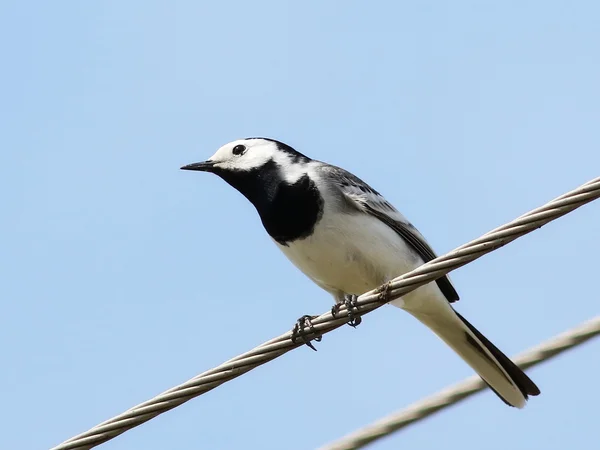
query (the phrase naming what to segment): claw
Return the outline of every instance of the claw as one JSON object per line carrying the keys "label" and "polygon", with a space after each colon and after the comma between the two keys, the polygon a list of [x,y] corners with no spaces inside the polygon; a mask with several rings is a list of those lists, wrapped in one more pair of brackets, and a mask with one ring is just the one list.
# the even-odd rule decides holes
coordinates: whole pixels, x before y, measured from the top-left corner
{"label": "claw", "polygon": [[388,303],[390,294],[391,288],[390,282],[388,282],[384,284],[378,289],[379,295],[379,301],[383,303]]}
{"label": "claw", "polygon": [[342,302],[338,302],[340,303],[336,303],[331,309],[331,314],[333,318],[336,318],[339,313],[341,307],[344,303]]}
{"label": "claw", "polygon": [[362,317],[354,317],[354,312],[357,308],[357,296],[353,294],[345,294],[343,301],[337,303],[332,307],[331,312],[332,316],[335,318],[339,312],[342,305],[346,306],[348,313],[349,321],[346,323],[354,328],[356,328],[362,321]]}
{"label": "claw", "polygon": [[[306,339],[305,332],[306,328],[308,328],[308,331],[313,334],[317,333],[311,320],[319,316],[302,315],[296,322],[292,330],[292,334],[291,339],[293,343],[297,343],[298,339],[301,339],[303,343],[311,348],[312,350],[317,351],[317,350],[311,342],[311,339]],[[320,342],[322,340],[322,336],[318,335],[313,338],[316,342]]]}

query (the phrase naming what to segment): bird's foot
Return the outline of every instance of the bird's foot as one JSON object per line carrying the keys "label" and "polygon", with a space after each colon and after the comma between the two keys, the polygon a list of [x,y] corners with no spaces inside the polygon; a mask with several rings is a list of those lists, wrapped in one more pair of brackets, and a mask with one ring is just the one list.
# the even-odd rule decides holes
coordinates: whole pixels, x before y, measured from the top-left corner
{"label": "bird's foot", "polygon": [[346,323],[354,328],[355,328],[362,322],[362,318],[360,316],[356,317],[354,315],[355,310],[357,310],[357,296],[353,294],[345,294],[343,300],[335,304],[331,309],[331,313],[334,318],[339,314],[340,309],[342,305],[346,306],[348,313],[349,321]]}
{"label": "bird's foot", "polygon": [[[291,339],[293,343],[297,343],[299,339],[306,345],[315,351],[318,351],[311,342],[311,339],[307,339],[306,334],[307,329],[309,333],[316,334],[316,331],[312,323],[312,319],[314,319],[319,316],[303,315],[296,322],[292,330],[292,334]],[[316,342],[320,342],[322,339],[322,335],[317,335],[313,338]]]}
{"label": "bird's foot", "polygon": [[391,291],[391,287],[390,282],[386,282],[386,283],[379,287],[377,291],[378,291],[379,295],[379,301],[383,303],[388,303]]}

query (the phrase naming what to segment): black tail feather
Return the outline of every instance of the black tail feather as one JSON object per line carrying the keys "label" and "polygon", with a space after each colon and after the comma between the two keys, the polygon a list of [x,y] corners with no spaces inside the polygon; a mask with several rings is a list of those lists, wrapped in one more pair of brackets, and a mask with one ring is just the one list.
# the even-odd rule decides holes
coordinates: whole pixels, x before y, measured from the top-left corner
{"label": "black tail feather", "polygon": [[[540,390],[532,380],[511,360],[463,317],[459,313],[455,311],[457,315],[475,336],[484,344],[487,349],[496,359],[511,378],[527,400],[528,395],[535,396],[540,395]],[[502,398],[493,388],[492,390],[501,398]]]}

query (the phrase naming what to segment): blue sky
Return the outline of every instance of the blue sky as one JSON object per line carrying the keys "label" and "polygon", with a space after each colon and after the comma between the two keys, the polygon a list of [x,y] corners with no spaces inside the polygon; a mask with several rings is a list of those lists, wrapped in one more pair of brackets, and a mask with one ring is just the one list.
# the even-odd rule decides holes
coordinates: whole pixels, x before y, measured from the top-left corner
{"label": "blue sky", "polygon": [[[219,146],[235,138],[264,135],[283,140],[310,156],[340,165],[369,181],[417,225],[439,253],[446,252],[600,174],[600,38],[598,2],[519,1],[495,2],[213,2],[171,1],[35,2],[10,0],[0,3],[1,100],[0,123],[2,313],[0,319],[3,395],[1,449],[40,449],[49,447],[290,328],[299,315],[321,313],[331,306],[331,299],[299,273],[271,243],[250,203],[215,176],[179,171],[180,165],[208,158]],[[430,332],[404,312],[388,306],[366,317],[357,331],[347,326],[325,337],[317,352],[299,349],[105,444],[106,449],[212,448],[312,449],[472,374],[469,368]],[[514,354],[598,314],[598,271],[600,202],[585,207],[452,274],[461,299],[456,308],[508,354]],[[592,342],[529,372],[543,392],[522,411],[507,408],[489,391],[374,445],[373,449],[580,449],[596,438],[600,342]]]}

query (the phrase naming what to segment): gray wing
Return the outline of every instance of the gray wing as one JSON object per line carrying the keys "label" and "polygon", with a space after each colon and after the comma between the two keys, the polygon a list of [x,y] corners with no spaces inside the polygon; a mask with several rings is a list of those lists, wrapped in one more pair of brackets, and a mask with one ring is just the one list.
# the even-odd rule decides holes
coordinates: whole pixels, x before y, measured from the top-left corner
{"label": "gray wing", "polygon": [[[418,230],[380,194],[366,183],[346,170],[335,166],[326,165],[322,168],[327,172],[327,179],[340,190],[347,203],[360,210],[375,217],[395,231],[399,235],[414,249],[425,262],[436,258],[436,254]],[[448,301],[451,303],[459,300],[459,295],[446,275],[436,280],[438,286]]]}

